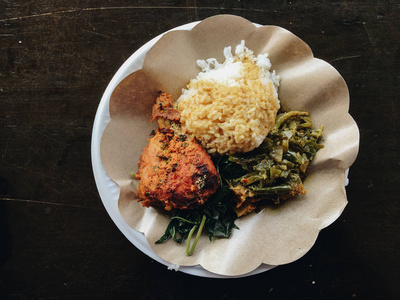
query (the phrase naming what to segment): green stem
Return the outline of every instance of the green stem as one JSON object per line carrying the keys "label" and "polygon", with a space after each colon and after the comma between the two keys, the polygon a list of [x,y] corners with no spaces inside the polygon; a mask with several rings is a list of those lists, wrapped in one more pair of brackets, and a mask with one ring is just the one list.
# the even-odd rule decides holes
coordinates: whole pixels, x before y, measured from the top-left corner
{"label": "green stem", "polygon": [[191,224],[196,224],[196,222],[190,221],[184,218],[177,216],[175,216],[171,218],[171,220],[176,219],[178,219]]}
{"label": "green stem", "polygon": [[[190,244],[191,238],[193,234],[197,227],[197,225],[194,226],[191,230],[188,236],[188,240],[186,250],[186,254],[187,256],[191,256],[193,253],[196,247],[198,241],[201,235],[202,230],[203,230],[206,219],[206,217],[207,216],[203,215],[201,223],[194,242],[191,248],[190,248]],[[190,251],[188,250],[190,249]]]}
{"label": "green stem", "polygon": [[280,126],[290,118],[298,116],[306,116],[309,114],[306,112],[295,111],[292,111],[288,112],[281,114],[276,117],[275,124],[275,128],[279,129]]}
{"label": "green stem", "polygon": [[189,233],[188,237],[187,237],[186,254],[188,256],[189,256],[193,253],[190,252],[190,242],[193,234],[197,227],[197,225],[194,225]]}
{"label": "green stem", "polygon": [[251,190],[252,191],[256,194],[267,195],[275,195],[285,193],[287,193],[293,190],[293,188],[288,184],[284,185],[267,187],[252,187]]}

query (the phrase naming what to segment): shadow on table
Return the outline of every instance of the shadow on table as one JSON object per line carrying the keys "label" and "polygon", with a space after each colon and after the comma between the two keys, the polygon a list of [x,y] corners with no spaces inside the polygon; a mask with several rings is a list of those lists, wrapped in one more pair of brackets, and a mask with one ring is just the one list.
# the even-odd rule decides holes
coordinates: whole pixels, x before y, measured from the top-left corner
{"label": "shadow on table", "polygon": [[[10,248],[8,227],[7,216],[6,214],[4,201],[0,201],[0,267],[3,267],[2,266],[9,257],[10,253]],[[7,195],[8,185],[7,186],[7,181],[3,178],[0,177],[0,199]]]}

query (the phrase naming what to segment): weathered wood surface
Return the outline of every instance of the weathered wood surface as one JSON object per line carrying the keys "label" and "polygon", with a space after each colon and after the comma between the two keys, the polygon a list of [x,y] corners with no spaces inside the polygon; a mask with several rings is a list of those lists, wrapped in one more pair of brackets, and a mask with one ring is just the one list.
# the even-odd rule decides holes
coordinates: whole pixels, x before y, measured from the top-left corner
{"label": "weathered wood surface", "polygon": [[[7,299],[71,297],[92,298],[109,296],[126,298],[130,295],[140,299],[185,299],[190,296],[196,299],[239,299],[260,293],[272,299],[393,299],[399,297],[399,199],[400,165],[399,144],[400,8],[397,1],[125,1],[32,1],[2,0],[0,6],[0,295]],[[328,228],[323,230],[312,250],[296,262],[253,277],[231,280],[211,280],[169,271],[139,251],[121,234],[107,214],[99,197],[92,173],[90,153],[91,132],[97,107],[107,84],[121,65],[135,50],[155,36],[176,26],[217,14],[236,14],[257,23],[282,26],[302,38],[313,50],[315,56],[329,62],[342,74],[348,85],[351,97],[350,112],[358,124],[361,136],[359,156],[350,171],[350,184],[347,189],[349,204],[340,218]]]}

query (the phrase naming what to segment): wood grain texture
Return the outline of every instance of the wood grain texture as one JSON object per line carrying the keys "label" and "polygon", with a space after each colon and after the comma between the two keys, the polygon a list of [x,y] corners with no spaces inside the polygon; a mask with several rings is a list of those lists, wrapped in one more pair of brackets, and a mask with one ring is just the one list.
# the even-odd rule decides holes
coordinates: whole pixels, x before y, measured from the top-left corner
{"label": "wood grain texture", "polygon": [[[399,188],[400,176],[399,139],[400,9],[397,1],[194,1],[130,1],[126,0],[46,1],[0,1],[0,294],[5,299],[68,298],[127,298],[133,295],[138,299],[186,299],[190,294],[193,299],[239,299],[258,295],[261,291],[265,297],[273,299],[394,299],[399,296]],[[326,60],[338,70],[347,82],[351,97],[350,112],[358,124],[361,136],[359,156],[350,171],[350,183],[347,189],[349,203],[341,217],[332,225],[322,231],[314,247],[300,260],[256,276],[231,280],[212,280],[169,271],[140,252],[120,233],[107,214],[97,192],[91,166],[90,150],[91,132],[97,107],[108,82],[126,59],[143,44],[159,34],[174,27],[218,14],[232,14],[244,17],[255,23],[278,25],[291,31],[308,44],[316,57]]]}

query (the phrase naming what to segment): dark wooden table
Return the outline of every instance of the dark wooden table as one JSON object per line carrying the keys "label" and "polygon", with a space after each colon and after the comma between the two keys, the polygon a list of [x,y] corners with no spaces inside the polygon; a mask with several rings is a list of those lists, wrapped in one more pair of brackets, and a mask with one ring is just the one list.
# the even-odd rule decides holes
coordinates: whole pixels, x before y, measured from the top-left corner
{"label": "dark wooden table", "polygon": [[[240,299],[257,295],[270,299],[397,299],[400,295],[399,259],[400,137],[399,103],[400,87],[400,9],[398,1],[178,1],[137,1],[119,0],[51,1],[1,0],[0,8],[0,297],[7,299],[104,298],[155,299]],[[143,44],[163,32],[177,26],[218,14],[235,14],[261,24],[274,24],[288,29],[308,43],[316,56],[332,64],[346,80],[351,94],[350,112],[358,124],[361,136],[359,156],[350,170],[350,184],[347,189],[349,203],[342,215],[334,224],[322,231],[314,247],[302,259],[258,275],[239,279],[209,279],[172,271],[145,255],[129,242],[108,216],[97,191],[91,165],[91,139],[93,122],[97,107],[108,82],[126,59]]]}

